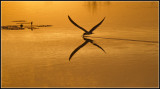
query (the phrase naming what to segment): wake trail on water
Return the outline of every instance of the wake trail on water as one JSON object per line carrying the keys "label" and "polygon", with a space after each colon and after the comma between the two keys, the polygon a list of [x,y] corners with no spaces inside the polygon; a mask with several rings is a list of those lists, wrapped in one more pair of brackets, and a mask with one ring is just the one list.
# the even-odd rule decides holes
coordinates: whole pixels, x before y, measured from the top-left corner
{"label": "wake trail on water", "polygon": [[[121,39],[121,38],[104,38],[104,37],[90,37],[91,38],[111,39],[111,40],[125,40],[125,41],[136,41],[136,42],[159,43],[158,41],[134,40],[134,39]],[[89,37],[89,36],[88,36]]]}

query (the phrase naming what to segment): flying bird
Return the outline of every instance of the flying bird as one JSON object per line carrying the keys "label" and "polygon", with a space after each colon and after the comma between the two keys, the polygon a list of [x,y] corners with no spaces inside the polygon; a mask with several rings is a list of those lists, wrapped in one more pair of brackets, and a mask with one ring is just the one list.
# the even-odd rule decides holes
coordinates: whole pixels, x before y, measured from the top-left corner
{"label": "flying bird", "polygon": [[70,16],[68,14],[68,17],[72,24],[73,24],[85,32],[83,35],[83,36],[93,34],[93,31],[98,27],[101,25],[105,18],[105,16],[103,20],[96,25],[89,31],[88,31],[82,27],[80,26],[72,20]]}

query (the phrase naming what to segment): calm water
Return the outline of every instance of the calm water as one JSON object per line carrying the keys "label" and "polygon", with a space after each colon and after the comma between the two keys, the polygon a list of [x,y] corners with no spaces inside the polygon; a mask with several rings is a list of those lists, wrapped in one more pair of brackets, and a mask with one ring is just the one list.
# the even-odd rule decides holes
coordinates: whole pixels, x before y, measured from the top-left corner
{"label": "calm water", "polygon": [[[71,2],[69,1],[65,2],[61,1],[45,2],[42,1],[38,2],[30,1],[32,2],[15,2],[8,2],[2,1],[2,21],[1,19],[2,25],[14,25],[16,24],[10,21],[19,20],[33,21],[34,25],[48,24],[53,25],[52,27],[36,29],[32,31],[28,29],[22,30],[1,30],[2,73],[2,87],[158,87],[158,31],[158,2],[79,2]],[[82,37],[83,31],[78,28],[71,23],[68,18],[68,15],[78,24],[88,30],[88,31],[105,17],[107,17],[102,24],[95,30],[93,35],[88,38],[93,40],[107,52],[105,53],[100,49],[89,42],[75,54],[69,62],[69,55],[80,45],[85,42]]]}

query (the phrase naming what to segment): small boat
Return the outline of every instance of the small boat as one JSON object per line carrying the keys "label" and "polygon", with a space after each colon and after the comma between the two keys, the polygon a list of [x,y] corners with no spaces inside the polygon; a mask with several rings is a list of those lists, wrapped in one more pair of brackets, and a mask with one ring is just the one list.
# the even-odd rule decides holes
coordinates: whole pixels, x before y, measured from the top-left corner
{"label": "small boat", "polygon": [[14,25],[12,26],[2,26],[2,29],[11,30],[23,30],[25,29]]}

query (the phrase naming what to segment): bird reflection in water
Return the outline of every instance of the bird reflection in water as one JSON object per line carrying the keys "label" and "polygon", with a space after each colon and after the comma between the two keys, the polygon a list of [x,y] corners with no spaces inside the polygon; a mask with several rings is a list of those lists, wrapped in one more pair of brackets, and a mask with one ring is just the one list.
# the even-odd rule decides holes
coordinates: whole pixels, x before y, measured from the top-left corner
{"label": "bird reflection in water", "polygon": [[84,38],[85,42],[76,48],[71,54],[69,58],[69,62],[73,56],[77,51],[83,47],[88,43],[90,42],[92,44],[99,48],[106,53],[104,49],[97,44],[93,42],[95,41],[91,40],[93,39],[85,38],[89,36],[87,35],[93,34],[93,31],[98,27],[101,25],[105,18],[105,16],[103,20],[96,25],[89,31],[85,30],[84,28],[80,26],[72,20],[70,16],[68,16],[69,19],[71,23],[75,25],[75,26],[79,28],[85,32],[83,35],[83,40]]}
{"label": "bird reflection in water", "polygon": [[84,37],[82,38],[86,41],[85,42],[76,48],[71,54],[69,58],[69,62],[70,61],[72,57],[76,52],[87,44],[90,43],[99,48],[105,53],[106,53],[104,49],[97,44],[91,39]]}

